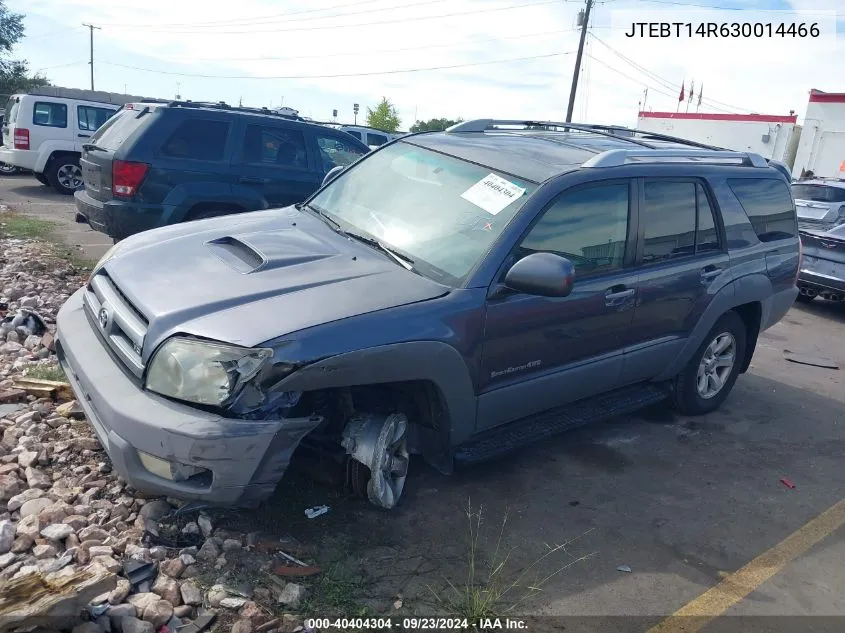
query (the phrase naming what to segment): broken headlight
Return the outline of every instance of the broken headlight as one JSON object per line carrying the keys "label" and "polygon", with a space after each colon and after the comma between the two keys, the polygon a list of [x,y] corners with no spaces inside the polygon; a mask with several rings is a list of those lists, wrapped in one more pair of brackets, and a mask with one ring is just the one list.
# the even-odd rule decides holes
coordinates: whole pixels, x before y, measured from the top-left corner
{"label": "broken headlight", "polygon": [[177,337],[173,337],[165,342],[153,356],[146,376],[146,388],[159,394],[194,403],[218,406],[223,404],[233,396],[241,386],[255,376],[265,361],[273,355],[272,350],[263,348],[247,348],[220,343]]}

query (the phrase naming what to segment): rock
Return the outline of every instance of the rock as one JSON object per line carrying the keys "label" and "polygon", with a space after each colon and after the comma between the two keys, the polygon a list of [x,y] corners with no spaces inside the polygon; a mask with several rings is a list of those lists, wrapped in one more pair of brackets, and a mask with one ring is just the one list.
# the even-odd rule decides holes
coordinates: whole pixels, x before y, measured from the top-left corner
{"label": "rock", "polygon": [[135,617],[124,617],[119,620],[122,633],[154,633],[156,628],[151,622],[139,620]]}
{"label": "rock", "polygon": [[50,544],[40,544],[34,546],[32,552],[35,557],[39,559],[53,558],[58,554],[57,549],[54,545]]}
{"label": "rock", "polygon": [[181,575],[181,578],[184,579],[196,578],[202,575],[202,571],[199,565],[190,565],[185,569]]}
{"label": "rock", "polygon": [[33,488],[50,489],[52,482],[48,475],[43,471],[37,468],[30,466],[25,469],[25,476],[29,487]]}
{"label": "rock", "polygon": [[211,587],[209,591],[207,592],[206,597],[208,604],[212,607],[220,607],[222,601],[230,595],[228,593],[223,586],[218,584]]}
{"label": "rock", "polygon": [[279,628],[280,633],[292,633],[301,627],[301,623],[297,617],[291,614],[286,613],[282,615],[282,620],[281,624]]}
{"label": "rock", "polygon": [[[8,502],[7,507],[10,512],[22,509],[23,505],[30,501],[36,500],[42,498],[44,494],[43,490],[37,489],[27,489],[20,493],[11,497]],[[42,505],[38,508],[39,510],[50,504],[49,499],[47,505]]]}
{"label": "rock", "polygon": [[169,602],[165,600],[158,600],[148,606],[143,612],[142,619],[153,624],[153,629],[157,629],[168,622],[173,617],[173,605]]}
{"label": "rock", "polygon": [[174,579],[168,577],[163,574],[159,574],[151,589],[152,592],[158,595],[164,600],[168,602],[173,606],[178,606],[181,602],[181,595],[179,585]]}
{"label": "rock", "polygon": [[202,591],[199,585],[193,581],[183,582],[180,588],[182,600],[186,605],[198,606],[202,604]]}
{"label": "rock", "polygon": [[153,521],[158,521],[173,510],[169,503],[162,499],[158,499],[147,503],[143,506],[139,512],[139,516]]}
{"label": "rock", "polygon": [[212,563],[219,557],[221,553],[220,549],[212,539],[207,539],[203,544],[196,556],[197,560]]}
{"label": "rock", "polygon": [[267,620],[267,616],[264,611],[260,608],[258,604],[252,601],[246,601],[243,605],[239,612],[239,616],[243,619],[249,620],[254,624],[258,625],[263,623]]}
{"label": "rock", "polygon": [[15,540],[12,546],[11,551],[17,554],[23,553],[29,550],[33,545],[34,539],[28,536],[18,536]]}
{"label": "rock", "polygon": [[25,349],[32,351],[39,347],[42,341],[41,337],[36,335],[28,335],[24,341],[23,345]]}
{"label": "rock", "polygon": [[69,525],[62,523],[58,523],[49,525],[41,530],[40,535],[52,541],[62,541],[73,533],[73,528]]}
{"label": "rock", "polygon": [[129,596],[127,600],[130,604],[134,605],[138,611],[138,613],[142,613],[150,605],[160,600],[159,596],[150,592],[141,592]]}
{"label": "rock", "polygon": [[23,308],[33,308],[37,307],[38,303],[38,298],[35,296],[24,296],[19,301],[19,306]]}
{"label": "rock", "polygon": [[234,623],[231,629],[231,633],[252,633],[253,628],[252,623],[248,620],[239,620]]}
{"label": "rock", "polygon": [[242,545],[241,541],[234,539],[225,539],[222,548],[224,552],[229,552],[242,549]]}
{"label": "rock", "polygon": [[32,466],[37,462],[38,458],[38,453],[33,451],[24,451],[18,454],[18,463],[22,468],[26,468]]}
{"label": "rock", "polygon": [[104,633],[97,624],[93,622],[84,622],[84,623],[77,625],[72,629],[71,633]]}
{"label": "rock", "polygon": [[292,608],[299,606],[300,602],[307,597],[307,590],[304,586],[288,582],[277,598],[278,603],[283,604]]}
{"label": "rock", "polygon": [[118,578],[116,587],[109,593],[108,600],[109,604],[114,605],[118,605],[124,601],[131,591],[131,584],[129,580],[124,578]]}
{"label": "rock", "polygon": [[199,525],[195,522],[189,522],[182,528],[181,532],[184,534],[192,535],[196,534],[200,534],[200,530]]}
{"label": "rock", "polygon": [[244,597],[228,597],[220,600],[220,606],[224,608],[231,609],[239,609],[245,605],[247,601]]}
{"label": "rock", "polygon": [[69,515],[72,510],[67,504],[61,502],[57,502],[43,508],[38,513],[40,521],[42,525],[57,524],[61,524],[65,518]]}
{"label": "rock", "polygon": [[169,560],[165,561],[160,564],[159,569],[162,573],[172,578],[179,578],[186,567],[185,563],[179,558]]}
{"label": "rock", "polygon": [[122,565],[110,556],[100,555],[102,556],[91,557],[91,565],[98,565],[112,573],[117,573],[122,569]]}
{"label": "rock", "polygon": [[8,567],[17,560],[17,556],[15,553],[10,552],[5,554],[0,555],[0,571]]}
{"label": "rock", "polygon": [[0,521],[0,555],[9,553],[10,551],[16,535],[16,526],[9,521]]}
{"label": "rock", "polygon": [[25,490],[25,485],[17,476],[10,474],[0,474],[0,501],[8,501],[21,493]]}
{"label": "rock", "polygon": [[194,607],[189,605],[181,605],[174,608],[174,616],[181,619],[192,618],[194,613]]}
{"label": "rock", "polygon": [[210,536],[213,530],[212,524],[210,520],[207,516],[201,514],[198,517],[197,522],[204,536],[207,538]]}
{"label": "rock", "polygon": [[196,560],[193,555],[185,553],[179,555],[179,559],[186,567],[195,564]]}
{"label": "rock", "polygon": [[81,530],[88,524],[88,520],[85,516],[77,515],[72,515],[64,518],[61,522],[64,523],[71,526],[71,527],[75,532]]}
{"label": "rock", "polygon": [[136,617],[137,613],[137,609],[133,604],[125,603],[113,606],[109,608],[108,613],[113,623],[127,617]]}
{"label": "rock", "polygon": [[102,542],[109,538],[109,533],[97,526],[90,526],[81,530],[78,535],[81,541],[96,540]]}

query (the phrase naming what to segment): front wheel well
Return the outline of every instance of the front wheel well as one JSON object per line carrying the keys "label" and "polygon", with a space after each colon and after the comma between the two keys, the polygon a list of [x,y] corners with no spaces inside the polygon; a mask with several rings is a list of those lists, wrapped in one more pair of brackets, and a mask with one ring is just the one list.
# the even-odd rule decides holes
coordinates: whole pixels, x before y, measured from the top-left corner
{"label": "front wheel well", "polygon": [[750,302],[731,308],[741,317],[746,329],[746,345],[745,352],[740,369],[740,373],[746,372],[750,365],[755,350],[756,344],[760,329],[762,313],[762,306],[760,302]]}
{"label": "front wheel well", "polygon": [[65,158],[71,158],[77,160],[81,159],[81,154],[77,152],[70,151],[64,150],[56,150],[51,153],[46,162],[44,169],[42,173],[45,173],[53,163],[57,160],[61,160]]}

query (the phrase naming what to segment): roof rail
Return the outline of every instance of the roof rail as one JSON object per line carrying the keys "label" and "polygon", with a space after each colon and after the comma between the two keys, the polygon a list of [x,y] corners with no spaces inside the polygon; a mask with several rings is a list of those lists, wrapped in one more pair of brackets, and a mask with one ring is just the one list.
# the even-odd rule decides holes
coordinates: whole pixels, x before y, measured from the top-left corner
{"label": "roof rail", "polygon": [[257,108],[240,106],[233,106],[228,104],[223,101],[215,102],[208,102],[185,100],[172,100],[166,104],[171,107],[196,108],[207,108],[228,111],[249,113],[273,116],[290,120],[304,120],[300,117],[272,110],[266,107]]}
{"label": "roof rail", "polygon": [[674,158],[708,162],[715,162],[727,160],[740,161],[742,165],[760,168],[768,168],[768,162],[759,154],[748,152],[704,150],[668,149],[653,149],[645,151],[637,150],[615,149],[603,152],[591,158],[581,165],[585,168],[601,168],[623,166],[631,160],[642,159],[646,162],[656,162],[664,158]]}

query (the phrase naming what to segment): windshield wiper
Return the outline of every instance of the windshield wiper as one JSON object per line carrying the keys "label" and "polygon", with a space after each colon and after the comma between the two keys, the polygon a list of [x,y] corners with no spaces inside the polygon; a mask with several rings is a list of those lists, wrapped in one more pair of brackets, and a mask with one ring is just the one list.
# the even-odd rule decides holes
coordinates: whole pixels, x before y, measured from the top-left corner
{"label": "windshield wiper", "polygon": [[90,151],[109,151],[93,143],[83,143],[82,146],[83,150]]}
{"label": "windshield wiper", "polygon": [[353,232],[345,232],[347,236],[355,239],[387,254],[408,270],[413,270],[414,264],[414,260],[392,249],[381,242],[377,239]]}
{"label": "windshield wiper", "polygon": [[328,215],[323,209],[312,204],[304,204],[302,206],[316,215],[334,228],[340,232],[344,232],[341,227],[340,223],[335,220]]}

